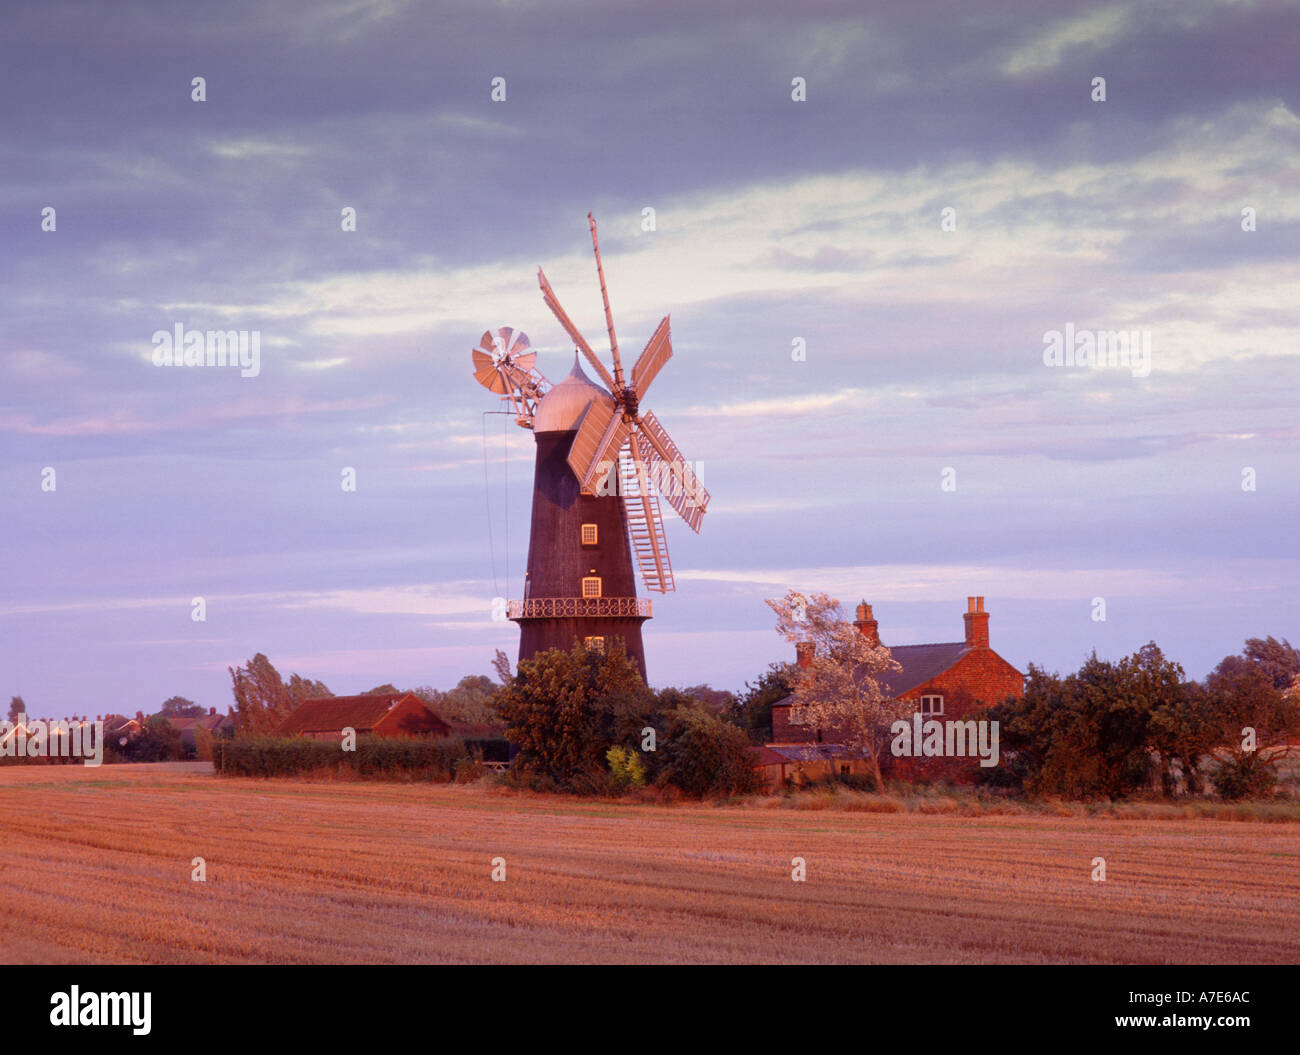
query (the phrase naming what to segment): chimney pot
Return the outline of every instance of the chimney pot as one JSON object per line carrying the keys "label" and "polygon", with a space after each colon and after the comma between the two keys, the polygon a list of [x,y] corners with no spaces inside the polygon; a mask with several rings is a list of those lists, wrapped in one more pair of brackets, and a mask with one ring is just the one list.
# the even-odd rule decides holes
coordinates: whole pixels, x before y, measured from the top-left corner
{"label": "chimney pot", "polygon": [[813,642],[806,641],[797,643],[796,648],[797,661],[799,666],[804,669],[808,669],[814,654],[815,646]]}
{"label": "chimney pot", "polygon": [[965,643],[967,648],[989,648],[989,614],[984,609],[984,598],[980,596],[968,597],[968,611],[964,614],[965,634]]}
{"label": "chimney pot", "polygon": [[217,713],[216,707],[209,707],[209,716],[215,716]]}
{"label": "chimney pot", "polygon": [[879,646],[878,622],[873,617],[872,607],[863,600],[857,607],[857,618],[854,625],[862,635],[868,638],[872,646]]}

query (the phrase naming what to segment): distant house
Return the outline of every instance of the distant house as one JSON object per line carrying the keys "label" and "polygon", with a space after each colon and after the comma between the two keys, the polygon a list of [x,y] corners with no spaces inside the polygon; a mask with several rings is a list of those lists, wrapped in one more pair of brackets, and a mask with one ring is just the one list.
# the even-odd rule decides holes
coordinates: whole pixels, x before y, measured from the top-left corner
{"label": "distant house", "polygon": [[[912,702],[923,720],[956,721],[987,705],[1023,696],[1023,674],[990,648],[989,619],[982,597],[968,597],[964,640],[944,643],[888,646],[893,659],[902,667],[902,672],[885,674],[878,680],[889,699]],[[828,775],[835,766],[841,774],[867,772],[866,764],[836,750],[834,731],[813,729],[801,723],[791,696],[772,705],[773,741],[766,746],[778,754],[795,747],[816,748],[812,753],[796,751],[791,759],[795,781]],[[883,775],[906,779],[930,779],[943,776],[969,780],[978,762],[969,758],[894,758],[886,746],[880,760]],[[873,618],[871,606],[864,602],[857,607],[856,629],[876,644],[880,643],[877,621]],[[806,668],[811,657],[801,648],[797,659]]]}
{"label": "distant house", "polygon": [[216,707],[210,707],[208,714],[195,717],[182,717],[162,715],[174,729],[179,732],[182,745],[189,751],[196,750],[196,730],[204,729],[214,736],[225,735],[233,731],[235,722],[227,715],[218,715]]}
{"label": "distant house", "polygon": [[412,692],[393,694],[314,698],[304,700],[275,731],[278,736],[305,736],[317,739],[340,739],[345,728],[352,728],[358,735],[367,734],[378,736],[424,736],[443,737],[461,734],[464,728],[457,723],[445,721]]}
{"label": "distant house", "polygon": [[131,718],[118,714],[108,714],[103,716],[105,741],[113,741],[122,746],[143,731],[145,719],[143,712],[138,711],[135,718]]}

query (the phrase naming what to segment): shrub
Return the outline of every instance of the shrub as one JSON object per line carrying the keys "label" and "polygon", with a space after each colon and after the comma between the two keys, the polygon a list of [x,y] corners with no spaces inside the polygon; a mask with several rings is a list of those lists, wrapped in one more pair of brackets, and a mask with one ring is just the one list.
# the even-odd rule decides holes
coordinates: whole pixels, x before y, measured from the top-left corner
{"label": "shrub", "polygon": [[760,791],[761,779],[749,756],[750,741],[744,731],[699,708],[679,707],[668,716],[668,735],[664,750],[666,758],[661,780],[676,785],[686,794],[698,798],[711,795],[748,794]]}
{"label": "shrub", "polygon": [[639,754],[627,748],[613,745],[606,753],[606,759],[609,764],[611,779],[615,787],[621,790],[644,787],[646,783],[646,766]]}
{"label": "shrub", "polygon": [[1212,769],[1212,779],[1216,789],[1222,798],[1229,801],[1270,796],[1276,784],[1276,769],[1257,754],[1230,755]]}

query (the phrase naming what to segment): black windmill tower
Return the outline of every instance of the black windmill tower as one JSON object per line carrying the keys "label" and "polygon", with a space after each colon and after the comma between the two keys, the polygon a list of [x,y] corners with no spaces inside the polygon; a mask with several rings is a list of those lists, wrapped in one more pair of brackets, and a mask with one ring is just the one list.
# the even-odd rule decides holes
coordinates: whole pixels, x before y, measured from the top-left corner
{"label": "black windmill tower", "polygon": [[[524,599],[509,601],[509,617],[521,627],[520,661],[549,648],[570,649],[575,641],[600,650],[619,637],[646,677],[641,627],[653,614],[650,600],[637,597],[634,558],[647,591],[666,592],[676,589],[665,539],[661,499],[698,533],[710,496],[654,414],[640,406],[651,383],[672,354],[668,316],[662,320],[634,365],[630,383],[625,379],[604,280],[594,219],[588,216],[610,343],[612,376],[561,307],[542,270],[537,271],[543,299],[575,344],[574,367],[561,383],[553,385],[535,369],[536,356],[524,334],[507,327],[485,333],[473,356],[476,379],[511,405],[518,426],[534,431],[536,454],[530,540]],[[583,355],[604,387],[590,379],[578,363]]]}

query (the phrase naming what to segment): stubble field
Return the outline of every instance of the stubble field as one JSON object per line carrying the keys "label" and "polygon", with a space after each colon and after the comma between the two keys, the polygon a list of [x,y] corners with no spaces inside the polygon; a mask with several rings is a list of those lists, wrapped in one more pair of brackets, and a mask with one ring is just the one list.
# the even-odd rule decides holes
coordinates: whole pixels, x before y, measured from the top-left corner
{"label": "stubble field", "polygon": [[[748,807],[651,806],[526,796],[478,786],[230,780],[182,766],[0,768],[0,957],[5,962],[109,963],[132,962],[558,962],[1300,963],[1300,824],[1028,816],[943,816]],[[1091,880],[1096,856],[1106,858],[1106,882]],[[790,878],[795,857],[806,861],[806,882]],[[493,882],[493,858],[505,858],[505,882]],[[191,879],[201,856],[207,881]]]}

